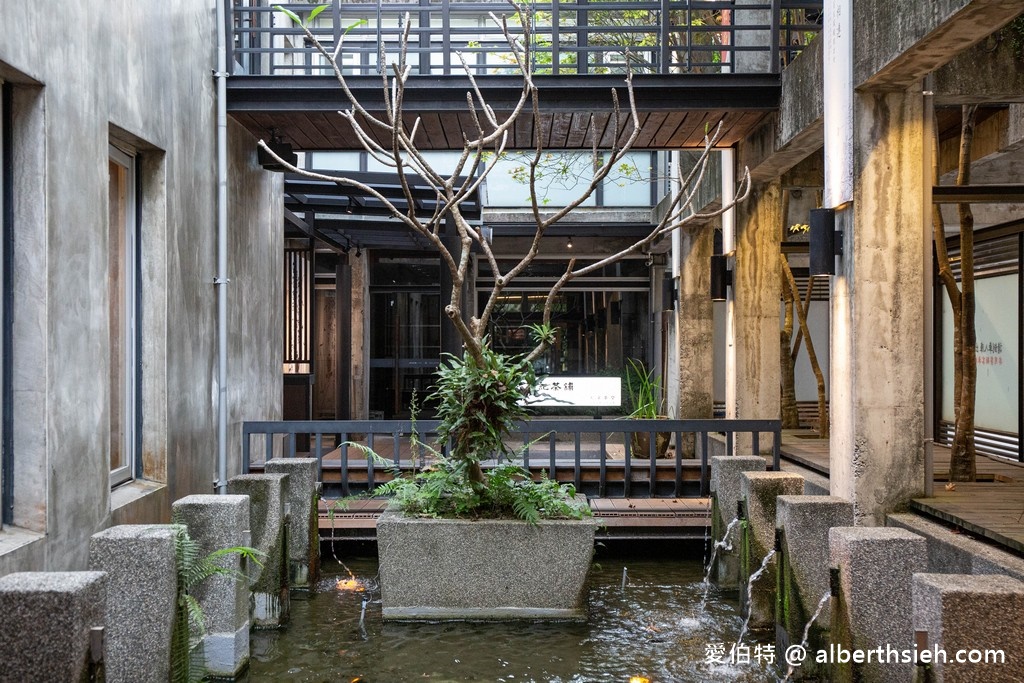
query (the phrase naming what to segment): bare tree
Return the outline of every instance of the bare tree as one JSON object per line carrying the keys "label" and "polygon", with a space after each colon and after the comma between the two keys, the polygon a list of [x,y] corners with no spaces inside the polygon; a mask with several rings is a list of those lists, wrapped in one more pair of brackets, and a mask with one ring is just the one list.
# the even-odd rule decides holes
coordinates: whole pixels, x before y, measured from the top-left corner
{"label": "bare tree", "polygon": [[[976,477],[975,420],[975,396],[977,380],[976,349],[974,253],[974,219],[970,204],[962,203],[958,205],[961,277],[959,287],[952,271],[950,258],[946,246],[945,225],[938,203],[933,206],[934,241],[939,275],[951,304],[953,321],[953,347],[955,431],[951,448],[950,481],[974,481]],[[963,105],[959,155],[956,185],[970,184],[971,162],[971,150],[974,134],[977,105]],[[935,184],[939,184],[938,151],[938,126],[934,142]]]}
{"label": "bare tree", "polygon": [[794,363],[800,347],[801,340],[805,340],[808,357],[816,382],[817,389],[818,415],[818,430],[820,438],[827,438],[829,434],[829,417],[826,400],[826,390],[823,373],[815,351],[808,324],[808,314],[814,282],[813,276],[809,277],[805,299],[801,301],[797,284],[785,255],[780,255],[783,278],[782,283],[784,300],[790,303],[795,307],[800,328],[789,361]]}
{"label": "bare tree", "polygon": [[[406,58],[410,23],[407,17],[396,60],[382,72],[383,116],[374,116],[352,93],[336,60],[343,47],[343,39],[331,53],[293,16],[331,68],[351,107],[339,114],[351,125],[366,152],[376,161],[394,169],[407,201],[403,209],[372,187],[342,173],[335,175],[318,174],[284,163],[291,172],[357,189],[379,200],[393,218],[434,245],[452,280],[450,300],[443,311],[459,333],[468,361],[480,369],[489,367],[488,323],[503,292],[539,255],[542,239],[551,227],[582,205],[630,150],[640,132],[640,121],[634,95],[631,71],[624,75],[625,108],[618,89],[611,89],[612,111],[610,123],[612,148],[599,150],[597,135],[591,137],[593,176],[576,198],[557,210],[542,210],[537,191],[538,171],[544,161],[544,148],[535,125],[533,150],[527,173],[535,231],[526,254],[508,269],[503,270],[482,230],[465,218],[462,206],[484,182],[494,165],[485,164],[487,158],[499,158],[506,150],[510,134],[519,116],[532,114],[535,122],[541,121],[541,102],[531,71],[530,40],[517,40],[509,30],[506,16],[489,15],[501,27],[523,80],[518,100],[509,113],[498,115],[485,99],[462,53],[458,54],[469,80],[465,104],[475,129],[465,136],[460,156],[451,174],[440,173],[416,142],[421,130],[418,117],[407,127],[403,100],[411,70]],[[554,303],[564,287],[575,279],[597,271],[632,254],[644,252],[658,240],[684,225],[722,214],[747,197],[750,187],[749,173],[745,170],[734,201],[711,213],[695,214],[692,199],[705,174],[718,134],[717,130],[706,137],[699,161],[687,175],[678,174],[675,190],[662,219],[652,226],[647,235],[614,254],[582,266],[573,258],[545,298],[538,344],[522,360],[528,364],[541,355],[552,339],[549,329]],[[474,250],[486,260],[495,278],[482,310],[474,316],[463,315],[469,306],[462,299]],[[417,215],[408,174],[413,172],[430,185],[438,200],[431,216]],[[527,6],[512,4],[527,37],[530,33],[531,12]],[[457,245],[442,239],[446,221],[455,227]],[[477,456],[461,452],[459,434],[455,434],[454,456],[472,460]],[[485,481],[477,465],[471,466],[470,479]],[[489,429],[479,424],[458,429]],[[380,64],[388,61],[381,45]],[[263,141],[259,143],[264,150],[274,154]]]}

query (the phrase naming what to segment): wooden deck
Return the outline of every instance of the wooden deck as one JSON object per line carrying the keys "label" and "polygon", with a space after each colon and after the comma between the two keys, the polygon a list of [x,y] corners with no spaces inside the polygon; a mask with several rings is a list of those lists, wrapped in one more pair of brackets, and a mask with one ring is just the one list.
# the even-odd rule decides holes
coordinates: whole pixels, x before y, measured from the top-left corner
{"label": "wooden deck", "polygon": [[944,486],[936,486],[933,497],[916,499],[911,502],[912,509],[951,524],[1024,555],[1024,481],[1009,483],[1004,482],[982,483],[957,483],[954,490],[949,490]]}
{"label": "wooden deck", "polygon": [[[934,484],[933,497],[915,499],[910,503],[913,510],[952,525],[1018,553],[1024,555],[1024,464],[979,454],[976,459],[978,481],[970,483],[956,483],[947,488],[949,477],[950,449],[936,444],[934,448]],[[783,432],[782,457],[827,477],[829,469],[829,446],[827,440],[808,438],[808,432]]]}
{"label": "wooden deck", "polygon": [[[599,538],[614,539],[661,539],[704,538],[709,522],[710,499],[706,498],[652,499],[596,498],[589,501],[594,516],[602,522],[597,534]],[[330,511],[326,502],[320,502],[320,531],[322,540],[373,540],[375,536],[375,523],[387,504],[383,499],[351,500],[346,507]]]}

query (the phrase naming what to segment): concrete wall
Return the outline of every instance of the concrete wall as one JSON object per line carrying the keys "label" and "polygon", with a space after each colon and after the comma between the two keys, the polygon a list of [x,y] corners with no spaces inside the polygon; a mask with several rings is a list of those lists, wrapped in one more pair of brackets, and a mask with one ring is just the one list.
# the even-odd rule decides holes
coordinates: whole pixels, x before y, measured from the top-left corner
{"label": "concrete wall", "polygon": [[[15,404],[15,525],[46,537],[43,550],[36,547],[0,570],[59,570],[85,567],[89,536],[112,522],[166,522],[171,500],[189,493],[210,491],[216,464],[216,268],[215,87],[214,0],[176,0],[142,4],[122,0],[23,7],[0,22],[0,77],[15,84],[18,183],[15,188]],[[232,129],[231,273],[230,414],[235,433],[241,419],[274,419],[280,416],[280,182],[257,168],[251,139]],[[141,244],[143,464],[149,482],[124,485],[112,494],[109,483],[108,182],[108,143],[115,139],[137,150],[142,230]],[[239,447],[235,439],[230,455],[236,463]]]}

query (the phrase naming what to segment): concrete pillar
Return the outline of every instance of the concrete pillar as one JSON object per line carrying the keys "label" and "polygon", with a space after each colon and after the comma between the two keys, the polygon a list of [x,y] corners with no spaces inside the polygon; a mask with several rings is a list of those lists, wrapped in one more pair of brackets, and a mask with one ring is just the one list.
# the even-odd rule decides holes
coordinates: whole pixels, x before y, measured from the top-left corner
{"label": "concrete pillar", "polygon": [[[250,593],[247,583],[232,576],[211,576],[194,591],[207,620],[207,633],[201,644],[204,665],[212,677],[235,677],[247,666],[249,658],[249,611]],[[220,549],[250,544],[249,497],[244,495],[190,495],[172,503],[172,516],[176,523],[185,525],[191,538],[199,544],[203,553],[207,554]],[[231,570],[245,574],[247,569],[236,554],[227,554],[219,560]]]}
{"label": "concrete pillar", "polygon": [[[763,7],[765,3],[760,0],[736,0],[732,5],[733,24],[738,27],[751,26],[771,26],[771,12],[766,9],[747,9],[745,5],[758,5]],[[758,51],[738,51],[733,53],[734,73],[770,73],[773,56],[766,49]],[[733,44],[738,47],[747,46],[763,47],[770,45],[770,32],[766,30],[752,30],[748,28],[739,28],[733,34]],[[774,59],[780,59],[775,54]]]}
{"label": "concrete pillar", "polygon": [[[679,382],[677,418],[682,419],[705,419],[713,417],[714,383],[714,331],[713,306],[710,296],[710,259],[713,249],[714,229],[710,226],[700,226],[693,231],[679,230],[680,260],[679,278],[680,302],[677,318],[678,337],[675,346],[678,354]],[[694,457],[694,437],[686,434],[683,449],[683,457]]]}
{"label": "concrete pillar", "polygon": [[175,544],[178,528],[167,525],[119,525],[92,535],[89,546],[89,565],[92,570],[107,572],[106,627],[105,634],[106,652],[105,671],[107,683],[142,681],[165,681],[170,678],[172,663],[172,636],[178,604],[178,571]]}
{"label": "concrete pillar", "polygon": [[775,550],[775,539],[777,498],[784,495],[797,496],[802,494],[804,486],[803,478],[798,475],[784,472],[743,472],[740,477],[740,495],[745,502],[746,519],[742,526],[741,566],[740,571],[740,598],[752,629],[775,625],[776,562],[774,557],[768,561],[763,574],[752,584],[749,596],[745,588],[755,572],[759,571],[764,562]]}
{"label": "concrete pillar", "polygon": [[102,680],[103,643],[102,630],[105,624],[106,576],[103,572],[18,572],[0,578],[0,683],[18,683],[25,681],[79,681]]}
{"label": "concrete pillar", "polygon": [[[954,683],[980,681],[988,683],[1008,683],[1019,681],[1024,670],[1024,653],[1020,652],[1021,628],[1024,624],[1024,583],[1008,576],[992,575],[950,575],[925,573],[914,575],[912,585],[913,625],[919,648],[926,651],[921,653],[921,664],[930,664],[931,681],[938,683]],[[1001,660],[995,653],[988,662],[971,656],[984,658],[986,650],[1003,652]],[[958,652],[963,652],[964,662],[956,662]],[[945,656],[934,656],[938,652],[944,652]]]}
{"label": "concrete pillar", "polygon": [[313,589],[320,575],[319,522],[318,499],[319,495],[318,464],[316,458],[278,458],[266,462],[264,472],[288,474],[285,503],[290,508],[287,535],[288,583],[290,589]]}
{"label": "concrete pillar", "polygon": [[[828,536],[830,528],[853,526],[853,511],[851,503],[831,496],[803,495],[777,497],[776,528],[780,534],[781,550],[776,558],[778,578],[775,615],[777,652],[785,652],[787,647],[801,642],[806,624],[814,614],[824,596],[829,596],[830,589]],[[823,646],[827,649],[832,600],[827,598],[809,634],[809,649],[813,651]],[[802,677],[822,676],[828,671],[815,668],[813,659],[809,659],[798,669]]]}
{"label": "concrete pillar", "polygon": [[910,499],[923,493],[924,481],[924,342],[925,285],[931,278],[923,269],[931,245],[925,240],[930,208],[925,205],[924,99],[919,91],[912,93],[858,93],[855,97],[854,203],[836,212],[837,228],[843,230],[843,254],[833,285],[832,301],[830,482],[831,494],[854,502],[856,524],[883,525],[885,513],[905,509]]}
{"label": "concrete pillar", "polygon": [[249,588],[252,593],[250,617],[254,628],[276,628],[287,622],[289,607],[286,531],[288,526],[285,493],[289,475],[276,473],[238,475],[228,481],[228,493],[248,497],[251,534],[251,546],[261,553],[261,566],[249,567]]}
{"label": "concrete pillar", "polygon": [[[781,191],[780,183],[776,181],[754,187],[749,198],[737,208],[737,229],[733,278],[733,339],[726,341],[735,347],[735,365],[731,372],[727,368],[727,381],[734,382],[735,405],[726,405],[726,416],[750,419],[778,419],[780,415],[780,290]],[[737,435],[736,447],[738,452],[751,452],[751,435]],[[761,452],[770,454],[774,438],[766,434],[760,441]]]}
{"label": "concrete pillar", "polygon": [[[710,458],[710,489],[712,501],[712,543],[723,541],[729,524],[737,517],[737,504],[741,499],[741,474],[748,471],[763,472],[767,465],[763,458],[755,456],[715,456]],[[734,588],[738,586],[739,580],[740,559],[738,550],[740,546],[740,531],[737,522],[729,533],[728,544],[717,552],[716,566],[713,573],[716,581],[722,588]]]}
{"label": "concrete pillar", "polygon": [[[838,569],[838,593],[832,604],[831,639],[836,652],[858,650],[863,651],[892,648],[899,650],[913,649],[911,583],[913,574],[927,571],[927,550],[925,538],[901,529],[874,527],[836,527],[829,531],[830,566]],[[851,656],[846,662],[833,663],[830,680],[839,683],[854,681],[865,683],[913,680],[914,664],[879,660],[855,662]]]}

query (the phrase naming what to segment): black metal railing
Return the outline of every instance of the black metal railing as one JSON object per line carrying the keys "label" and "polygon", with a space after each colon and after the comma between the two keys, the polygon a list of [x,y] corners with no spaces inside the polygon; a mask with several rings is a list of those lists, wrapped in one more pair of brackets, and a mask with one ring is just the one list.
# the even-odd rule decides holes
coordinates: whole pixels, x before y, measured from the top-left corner
{"label": "black metal railing", "polygon": [[[415,0],[403,2],[349,2],[334,0],[309,25],[310,30],[329,51],[345,41],[338,60],[347,75],[373,75],[379,73],[381,45],[394,58],[402,32],[409,28],[408,62],[414,75],[463,75],[459,52],[475,75],[514,75],[519,71],[502,31],[490,15],[507,16],[510,34],[530,45],[534,74],[568,75],[623,73],[628,59],[634,73],[777,73],[821,30],[823,0],[767,0],[745,3],[717,0],[552,0],[528,3],[532,17],[529,34],[506,0]],[[229,21],[229,47],[236,74],[263,75],[330,75],[329,67],[302,30],[286,14],[260,0],[233,0]],[[318,4],[293,2],[280,5],[306,21]]]}
{"label": "black metal railing", "polygon": [[[703,420],[540,419],[521,422],[517,431],[523,466],[538,475],[574,485],[589,497],[636,497],[665,498],[708,496],[710,454],[734,455],[737,435],[745,435],[744,452],[761,453],[762,434],[771,434],[772,469],[779,471],[782,423],[778,420],[709,419]],[[432,455],[428,446],[415,445],[411,436],[415,430],[421,442],[430,443],[436,438],[437,421],[272,421],[243,423],[242,453],[244,473],[260,468],[266,460],[276,457],[313,457],[318,461],[319,479],[328,498],[372,491],[393,476],[394,468],[408,473],[428,464]],[[666,457],[658,457],[658,433],[667,435],[669,451]],[[362,447],[369,448],[388,461],[388,468],[368,457]],[[309,452],[300,451],[299,444],[309,442]],[[498,460],[483,463],[485,467],[497,464]],[[640,433],[648,438],[634,440]]]}

